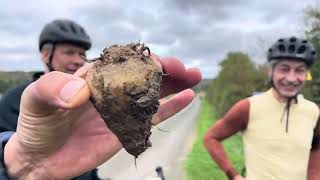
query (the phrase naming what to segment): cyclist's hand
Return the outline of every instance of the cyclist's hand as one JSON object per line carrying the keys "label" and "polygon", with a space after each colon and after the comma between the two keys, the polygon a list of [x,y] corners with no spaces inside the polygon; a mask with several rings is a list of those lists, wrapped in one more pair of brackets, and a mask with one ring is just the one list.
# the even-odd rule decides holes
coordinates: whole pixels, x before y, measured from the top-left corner
{"label": "cyclist's hand", "polygon": [[[89,100],[90,96],[89,90],[85,82],[81,77],[86,74],[88,68],[84,67],[77,71],[75,75],[66,74],[61,72],[54,72],[48,73],[27,87],[22,96],[20,112],[17,131],[9,140],[5,147],[4,154],[4,160],[7,172],[13,177],[20,179],[44,180],[45,179],[70,179],[93,169],[109,159],[117,153],[122,147],[116,136],[108,129],[106,125]],[[191,87],[200,81],[201,77],[199,70],[195,69],[186,69],[182,63],[169,57],[166,61],[159,60],[162,66],[168,75],[164,79],[161,88],[161,96],[164,97],[173,93],[178,93],[173,96],[161,102],[158,111],[154,116],[152,120],[153,124],[157,124],[167,119],[181,110],[191,102],[195,94],[191,89],[185,89]]]}
{"label": "cyclist's hand", "polygon": [[238,175],[234,177],[233,180],[245,180],[245,178],[240,175]]}

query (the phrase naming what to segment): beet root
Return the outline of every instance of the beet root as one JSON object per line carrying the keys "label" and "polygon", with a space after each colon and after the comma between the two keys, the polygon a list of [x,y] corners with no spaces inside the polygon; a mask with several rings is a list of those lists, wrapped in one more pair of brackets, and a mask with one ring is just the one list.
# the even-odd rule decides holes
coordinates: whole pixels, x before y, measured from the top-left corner
{"label": "beet root", "polygon": [[86,79],[90,89],[91,95],[91,100],[99,113],[104,120],[108,127],[118,138],[127,152],[136,157],[152,145],[149,140],[152,124],[151,120],[153,116],[157,111],[159,104],[159,92],[163,74],[161,66],[154,60],[150,58],[150,52],[149,48],[139,43],[132,43],[124,46],[115,45],[104,49],[101,57],[94,59],[94,64],[87,74]]}

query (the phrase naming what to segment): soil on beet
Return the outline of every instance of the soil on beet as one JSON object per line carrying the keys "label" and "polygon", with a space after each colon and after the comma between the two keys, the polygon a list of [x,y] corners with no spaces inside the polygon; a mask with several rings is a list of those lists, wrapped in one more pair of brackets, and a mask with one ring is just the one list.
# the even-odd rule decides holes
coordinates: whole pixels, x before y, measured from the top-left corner
{"label": "soil on beet", "polygon": [[124,46],[115,45],[104,49],[101,57],[94,59],[94,66],[88,73],[86,78],[91,92],[91,100],[99,113],[104,120],[108,127],[118,138],[127,152],[136,157],[152,145],[149,139],[151,134],[152,118],[157,111],[159,104],[159,96],[160,86],[162,79],[162,70],[160,65],[150,58],[150,50],[140,43],[132,43]]}

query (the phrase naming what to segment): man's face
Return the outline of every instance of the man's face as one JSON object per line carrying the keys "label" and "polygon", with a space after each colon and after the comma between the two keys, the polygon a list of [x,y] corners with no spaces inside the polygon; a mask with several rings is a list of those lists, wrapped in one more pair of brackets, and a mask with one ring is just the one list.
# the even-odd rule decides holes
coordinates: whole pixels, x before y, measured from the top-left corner
{"label": "man's face", "polygon": [[274,85],[278,91],[279,95],[284,98],[287,98],[292,97],[296,95],[300,92],[304,85],[305,79],[306,81],[307,69],[306,65],[304,62],[296,60],[281,60],[275,65],[273,75],[273,81]]}
{"label": "man's face", "polygon": [[[84,48],[70,44],[64,43],[60,43],[62,44],[56,44],[55,50],[54,53],[52,60],[52,66],[55,71],[59,71],[67,73],[72,74],[78,69],[83,66],[84,62],[83,58],[80,56],[86,56]],[[49,57],[47,57],[48,61]]]}

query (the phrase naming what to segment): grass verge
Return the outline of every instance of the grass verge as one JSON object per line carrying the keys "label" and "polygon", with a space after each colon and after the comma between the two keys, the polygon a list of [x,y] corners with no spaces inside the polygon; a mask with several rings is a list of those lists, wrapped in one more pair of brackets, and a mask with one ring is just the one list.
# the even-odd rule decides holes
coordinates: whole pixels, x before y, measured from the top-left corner
{"label": "grass verge", "polygon": [[[201,110],[198,121],[197,126],[197,135],[195,143],[193,146],[191,151],[184,162],[184,168],[187,180],[227,180],[227,178],[224,174],[212,159],[204,147],[203,142],[203,138],[205,134],[208,129],[217,119],[217,118],[211,105],[203,98],[201,105]],[[243,147],[242,143],[241,136],[237,134],[228,139],[223,142],[223,144],[228,155],[236,169],[240,172],[243,167],[244,162],[243,151]]]}

